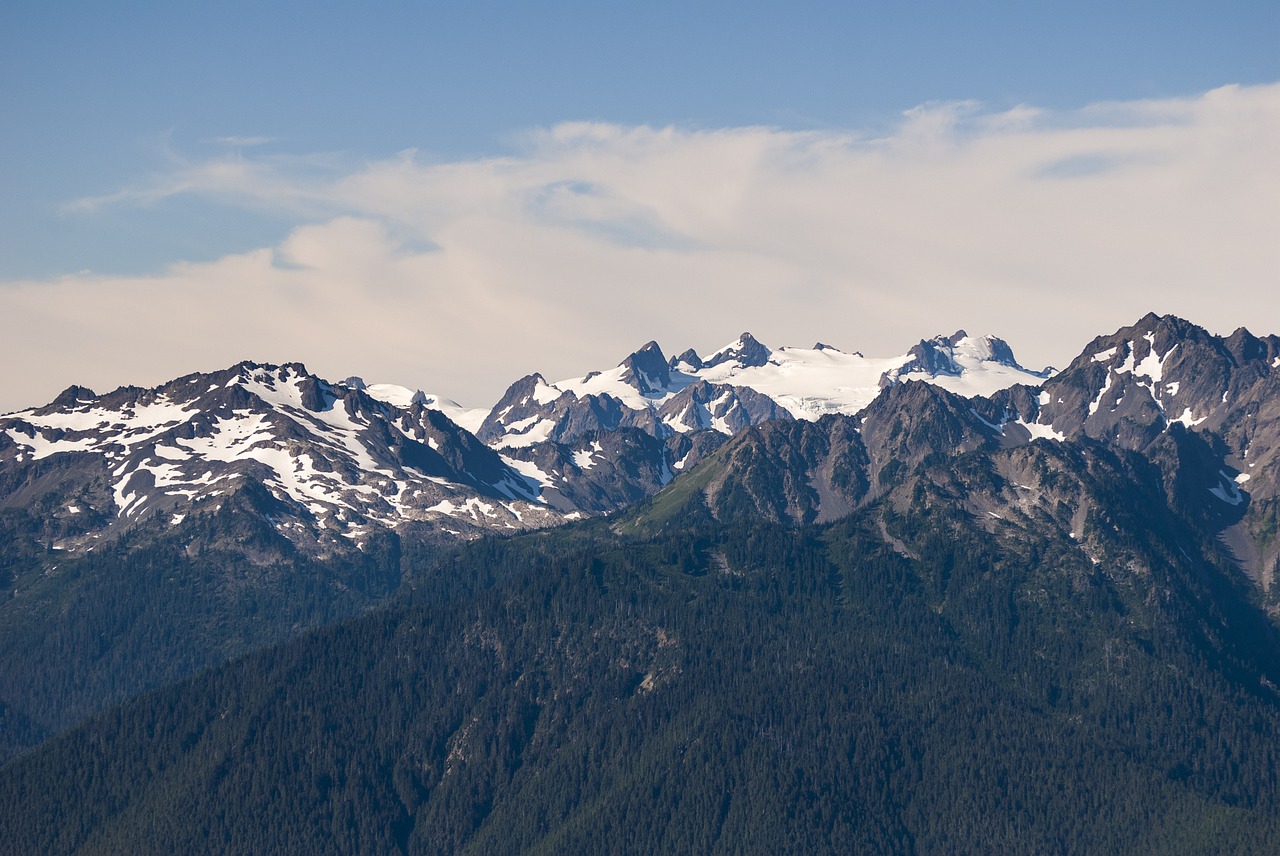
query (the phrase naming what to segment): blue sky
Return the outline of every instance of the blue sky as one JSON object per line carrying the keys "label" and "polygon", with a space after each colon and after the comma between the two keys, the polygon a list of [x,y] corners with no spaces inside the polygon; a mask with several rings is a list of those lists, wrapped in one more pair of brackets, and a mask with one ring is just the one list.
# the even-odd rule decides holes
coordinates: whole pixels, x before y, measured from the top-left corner
{"label": "blue sky", "polygon": [[[370,10],[334,3],[38,3],[10,0],[0,13],[0,294],[22,283],[24,301],[2,306],[12,320],[40,305],[40,286],[78,276],[94,294],[117,288],[118,278],[158,277],[178,265],[201,265],[284,244],[301,229],[376,223],[397,253],[436,245],[450,212],[433,212],[430,227],[373,202],[338,189],[411,151],[418,170],[449,164],[455,172],[506,158],[535,173],[568,145],[599,149],[601,136],[553,132],[573,122],[614,129],[610,147],[634,128],[675,129],[694,148],[716,132],[768,128],[815,158],[813,145],[785,135],[805,132],[832,141],[896,138],[921,106],[959,139],[989,133],[992,118],[1034,109],[1039,141],[1055,127],[1096,132],[1115,122],[1133,128],[1165,119],[1138,118],[1133,105],[1192,101],[1227,85],[1255,94],[1280,80],[1280,4],[1272,2],[702,3],[380,3]],[[176,347],[171,371],[162,340],[110,371],[70,352],[55,371],[0,401],[0,408],[46,399],[74,375],[105,384],[160,380],[214,358],[271,349],[250,336],[186,353]],[[362,359],[368,370],[397,374],[386,379],[476,400],[494,396],[499,370],[446,377],[455,342],[433,357]],[[789,296],[761,318],[794,317],[836,306],[823,295],[865,285],[860,306],[884,303],[871,272],[858,281],[795,262],[776,273]],[[641,221],[688,246],[706,247],[725,231],[682,230],[672,209],[631,196],[623,227],[615,210],[593,227],[634,242]],[[1214,124],[1212,134],[1257,134],[1270,123],[1270,97],[1232,101],[1240,125]],[[548,372],[586,358],[612,363],[625,354],[602,351],[611,336],[573,348],[547,349]],[[519,284],[465,278],[424,284],[438,304],[459,288],[522,293]],[[671,348],[712,347],[752,323],[751,312],[727,312],[705,341],[665,343]],[[606,259],[582,247],[583,282],[605,282],[627,256]],[[1109,170],[1113,153],[1092,147],[1050,166],[1067,171],[1096,163]],[[341,371],[336,355],[298,333],[299,358]],[[975,295],[966,325],[1013,318],[980,308],[1002,299],[996,292]],[[1231,252],[1257,253],[1253,271],[1273,261],[1256,239],[1232,238]],[[575,160],[575,170],[596,175],[601,198],[622,199],[610,178]],[[633,333],[637,345],[654,336],[695,334],[688,324]],[[195,312],[218,288],[206,277],[187,305]],[[116,304],[126,310],[146,292],[120,287]],[[56,312],[22,319],[25,330],[59,322]],[[256,187],[216,178],[238,164]],[[1190,313],[1198,306],[1187,293],[1163,308]],[[574,275],[557,262],[529,281]],[[840,345],[863,347],[859,326],[852,322]],[[938,331],[901,327],[902,345]],[[1033,289],[1045,274],[1025,264],[1020,274]],[[736,268],[706,265],[703,275],[732,277]],[[1251,202],[1239,195],[1215,202],[1229,209]],[[571,169],[557,176],[555,188],[579,181]],[[462,210],[481,191],[458,190]],[[1118,320],[1099,312],[1093,333]],[[1100,103],[1128,105],[1109,118]],[[707,304],[730,308],[732,291]],[[871,260],[867,271],[882,270],[892,261]],[[1154,273],[1134,263],[1134,280]],[[776,324],[782,336],[804,325]],[[1186,240],[1173,223],[1168,237]]]}

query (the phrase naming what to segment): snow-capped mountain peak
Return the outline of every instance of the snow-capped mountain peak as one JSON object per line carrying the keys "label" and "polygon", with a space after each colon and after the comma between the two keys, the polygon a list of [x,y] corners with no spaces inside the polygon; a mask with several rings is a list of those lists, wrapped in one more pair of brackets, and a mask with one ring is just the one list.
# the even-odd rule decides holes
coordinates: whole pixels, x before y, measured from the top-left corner
{"label": "snow-capped mountain peak", "polygon": [[880,382],[881,388],[905,380],[925,380],[966,396],[989,395],[999,389],[1018,383],[1037,384],[1054,373],[1052,366],[1036,372],[1028,370],[1018,363],[1010,347],[1003,339],[990,335],[971,337],[962,329],[950,336],[940,335],[921,341],[909,350],[902,364],[885,372]]}
{"label": "snow-capped mountain peak", "polygon": [[819,343],[813,348],[769,348],[749,333],[704,357],[691,348],[669,361],[656,341],[648,342],[613,369],[548,384],[538,375],[517,380],[483,422],[479,435],[497,448],[523,447],[546,440],[566,441],[593,430],[610,430],[630,425],[662,434],[712,428],[730,435],[742,425],[775,418],[816,419],[827,413],[857,414],[886,387],[908,379],[925,380],[965,395],[987,394],[1017,383],[1039,384],[1051,371],[1031,372],[1018,364],[1006,342],[994,336],[972,337],[962,331],[922,341],[902,356],[874,359]]}
{"label": "snow-capped mountain peak", "polygon": [[[536,488],[469,433],[419,399],[404,408],[373,398],[360,383],[327,383],[296,363],[280,366],[245,362],[219,373],[190,375],[151,390],[128,386],[102,396],[74,387],[47,406],[0,418],[0,463],[28,470],[28,490],[68,494],[63,505],[78,511],[68,514],[58,544],[66,548],[87,548],[95,538],[159,518],[176,524],[191,514],[214,510],[246,484],[261,484],[274,506],[269,512],[284,534],[321,545],[343,536],[357,543],[370,526],[393,526],[415,519],[459,533],[503,524],[520,529],[560,517],[544,507]],[[57,458],[57,467],[42,464],[46,458]]]}
{"label": "snow-capped mountain peak", "polygon": [[636,388],[643,396],[660,396],[667,392],[671,384],[670,369],[657,341],[651,341],[626,358],[619,366],[623,371],[619,377],[620,381]]}
{"label": "snow-capped mountain peak", "polygon": [[722,364],[731,362],[743,368],[761,366],[765,365],[769,360],[771,353],[770,349],[761,343],[749,332],[744,332],[736,341],[717,350],[703,360],[703,368],[709,368]]}
{"label": "snow-capped mountain peak", "polygon": [[977,361],[993,362],[1017,368],[1021,368],[1014,356],[1012,349],[1004,340],[992,335],[972,337],[960,329],[948,339],[955,357],[968,357]]}

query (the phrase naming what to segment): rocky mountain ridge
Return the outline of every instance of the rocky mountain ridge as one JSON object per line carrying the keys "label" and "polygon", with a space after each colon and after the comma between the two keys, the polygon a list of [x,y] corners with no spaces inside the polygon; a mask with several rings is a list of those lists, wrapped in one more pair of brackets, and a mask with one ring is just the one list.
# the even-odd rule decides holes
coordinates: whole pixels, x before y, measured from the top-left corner
{"label": "rocky mountain ridge", "polygon": [[561,523],[565,517],[540,501],[538,489],[497,454],[439,412],[417,403],[401,409],[372,398],[356,387],[322,381],[297,364],[278,366],[243,363],[221,372],[189,375],[154,389],[126,387],[100,397],[76,386],[49,405],[0,418],[0,506],[45,508],[47,544],[54,550],[81,551],[142,521],[164,520],[176,526],[189,515],[213,511],[246,483],[261,483],[275,500],[267,512],[274,526],[296,543],[324,552],[363,542],[372,527],[394,527],[410,522],[434,525],[444,534],[462,535],[476,530]]}
{"label": "rocky mountain ridge", "polygon": [[1158,493],[1203,536],[1223,541],[1242,570],[1269,594],[1280,571],[1278,455],[1280,451],[1280,337],[1258,338],[1243,329],[1224,339],[1175,317],[1148,315],[1129,327],[1095,340],[1067,368],[1035,387],[1016,385],[986,397],[964,398],[932,383],[895,383],[855,417],[828,416],[811,423],[772,422],[746,429],[721,448],[702,474],[701,495],[714,515],[729,514],[744,502],[755,516],[798,524],[825,522],[886,499],[900,510],[931,499],[965,508],[982,528],[1053,526],[1096,558],[1102,551],[1099,527],[1115,529],[1089,516],[1098,503],[1061,474],[1099,469],[1125,474],[1126,480]]}
{"label": "rocky mountain ridge", "polygon": [[48,405],[0,417],[0,507],[43,508],[43,542],[54,551],[81,552],[144,523],[178,525],[189,515],[214,511],[245,483],[261,484],[271,498],[261,512],[298,547],[318,555],[362,545],[374,530],[412,526],[421,534],[445,540],[559,524],[623,508],[659,490],[730,436],[748,427],[777,420],[813,419],[823,412],[855,413],[883,389],[912,377],[962,385],[979,376],[987,387],[1039,377],[1019,367],[1006,343],[991,337],[972,339],[961,333],[921,342],[902,357],[876,361],[830,348],[770,350],[749,334],[704,358],[692,350],[668,360],[656,342],[646,344],[611,370],[552,385],[536,373],[522,378],[487,412],[467,410],[437,396],[355,378],[333,383],[310,374],[300,363],[277,366],[246,362],[219,372],[193,374],[153,389],[127,387],[100,396],[83,387],[70,387]]}
{"label": "rocky mountain ridge", "polygon": [[[691,350],[670,359],[651,341],[610,370],[551,385],[538,373],[519,379],[482,418],[435,397],[350,378],[334,384],[311,375],[300,365],[268,366],[244,363],[221,372],[192,375],[151,390],[127,387],[102,396],[74,386],[47,406],[0,417],[0,508],[41,508],[43,543],[51,550],[75,553],[143,524],[178,526],[190,515],[209,513],[250,482],[266,489],[261,513],[297,547],[316,555],[360,547],[374,531],[410,527],[422,537],[447,540],[550,526],[625,508],[655,493],[720,449],[736,461],[746,447],[788,436],[799,445],[772,475],[753,474],[760,497],[804,477],[763,505],[774,519],[829,520],[880,497],[882,478],[942,445],[953,450],[1010,449],[1036,442],[1097,444],[1141,455],[1161,470],[1161,488],[1221,534],[1250,576],[1269,589],[1280,549],[1275,533],[1280,491],[1274,464],[1280,442],[1280,339],[1239,331],[1223,339],[1179,318],[1151,314],[1113,334],[1097,338],[1061,373],[1026,371],[1001,339],[955,334],[922,341],[901,357],[877,361],[826,346],[770,349],[748,334],[704,358]],[[915,452],[912,437],[928,422],[928,432]],[[449,412],[475,426],[474,434],[450,419]]]}

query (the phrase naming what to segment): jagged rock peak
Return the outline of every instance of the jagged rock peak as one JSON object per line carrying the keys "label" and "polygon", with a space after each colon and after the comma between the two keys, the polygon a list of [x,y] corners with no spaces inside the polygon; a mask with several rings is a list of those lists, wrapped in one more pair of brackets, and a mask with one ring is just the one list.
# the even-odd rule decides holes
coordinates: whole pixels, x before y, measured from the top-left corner
{"label": "jagged rock peak", "polygon": [[231,368],[241,376],[260,375],[273,375],[283,379],[292,376],[307,376],[311,374],[302,362],[290,362],[279,365],[248,360],[243,360]]}
{"label": "jagged rock peak", "polygon": [[80,404],[86,404],[97,398],[96,393],[89,388],[77,385],[71,385],[61,393],[51,402],[51,406],[64,407],[74,407]]}
{"label": "jagged rock peak", "polygon": [[656,341],[651,341],[626,358],[620,365],[624,370],[621,380],[633,386],[643,394],[657,394],[665,391],[670,382],[669,366],[663,353]]}
{"label": "jagged rock peak", "polygon": [[930,340],[922,340],[908,351],[909,360],[898,372],[903,375],[918,372],[932,376],[943,375],[960,375],[960,368],[953,359],[951,342],[945,337],[940,336]]}
{"label": "jagged rock peak", "polygon": [[1118,330],[1114,334],[1096,337],[1071,364],[1087,365],[1094,362],[1103,363],[1126,359],[1131,353],[1138,362],[1152,354],[1163,360],[1178,344],[1202,346],[1208,352],[1218,352],[1235,364],[1252,359],[1265,358],[1275,337],[1259,340],[1242,327],[1228,339],[1216,336],[1196,324],[1171,314],[1162,316],[1150,311],[1134,323]]}
{"label": "jagged rock peak", "polygon": [[243,361],[230,369],[241,382],[260,384],[267,389],[275,391],[278,386],[295,386],[300,397],[300,403],[305,409],[317,412],[327,410],[340,396],[330,384],[311,374],[301,362],[292,362],[279,365]]}
{"label": "jagged rock peak", "polygon": [[[644,359],[652,356],[658,359],[665,361],[665,357],[662,352],[660,345],[654,340],[650,340],[644,345],[628,357],[628,360]],[[628,361],[624,360],[620,365],[624,364]]]}
{"label": "jagged rock peak", "polygon": [[548,383],[540,373],[533,373],[525,376],[510,385],[498,403],[492,408],[479,426],[476,435],[486,443],[495,442],[505,434],[511,425],[523,425],[526,431],[533,417],[546,417],[549,405],[566,395],[573,397],[573,393],[566,393]]}
{"label": "jagged rock peak", "polygon": [[535,408],[549,403],[560,397],[564,393],[548,383],[540,373],[535,373],[524,376],[510,385],[491,413],[491,418],[501,418],[503,409],[517,408],[522,406]]}
{"label": "jagged rock peak", "polygon": [[12,471],[26,472],[43,458],[74,452],[76,457],[60,458],[66,473],[36,486],[63,507],[95,509],[61,531],[59,549],[88,550],[99,537],[109,539],[142,526],[176,526],[189,517],[215,512],[244,490],[259,490],[271,505],[268,522],[302,549],[323,553],[358,547],[376,528],[394,528],[410,520],[464,538],[489,529],[517,529],[561,520],[540,498],[541,484],[507,465],[499,455],[437,410],[405,409],[385,403],[348,384],[333,384],[307,373],[301,364],[271,365],[244,362],[218,372],[188,375],[153,389],[126,387],[85,401],[87,390],[72,387],[55,404],[0,419],[0,469],[13,485]]}
{"label": "jagged rock peak", "polygon": [[682,364],[689,366],[695,371],[703,368],[704,364],[701,358],[695,350],[691,348],[670,360],[668,365],[670,370],[675,370]]}
{"label": "jagged rock peak", "polygon": [[1273,400],[1280,358],[1280,337],[1259,338],[1242,329],[1225,339],[1176,316],[1147,313],[1135,323],[1093,340],[1066,370],[1046,384],[1047,395],[1037,422],[1052,425],[1055,431],[1071,438],[1081,432],[1140,452],[1185,428],[1197,433],[1219,432],[1226,445],[1255,471],[1242,474],[1256,485],[1262,483],[1256,467],[1274,446],[1273,412],[1266,403]]}
{"label": "jagged rock peak", "polygon": [[734,360],[744,367],[763,366],[768,362],[771,352],[769,348],[761,343],[748,332],[743,332],[737,341],[721,349],[709,357],[704,363],[704,367],[710,367]]}

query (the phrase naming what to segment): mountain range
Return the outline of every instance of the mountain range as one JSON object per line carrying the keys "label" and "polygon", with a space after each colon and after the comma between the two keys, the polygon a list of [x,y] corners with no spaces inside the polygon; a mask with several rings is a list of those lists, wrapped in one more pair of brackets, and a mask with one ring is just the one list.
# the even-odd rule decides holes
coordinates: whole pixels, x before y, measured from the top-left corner
{"label": "mountain range", "polygon": [[1045,378],[1018,365],[1006,343],[993,337],[971,338],[962,332],[921,342],[900,358],[871,359],[826,347],[770,350],[748,334],[704,359],[691,350],[669,361],[652,341],[609,370],[550,385],[537,373],[520,378],[490,410],[468,410],[434,395],[354,378],[335,383],[313,376],[303,366],[242,363],[224,371],[191,375],[150,390],[128,387],[100,396],[80,386],[66,390],[48,405],[0,417],[0,478],[17,487],[0,493],[0,507],[56,506],[43,535],[51,549],[76,553],[154,519],[177,525],[189,515],[213,511],[246,484],[262,484],[272,496],[272,524],[296,544],[320,555],[362,542],[373,529],[407,526],[443,539],[548,526],[622,508],[653,492],[743,428],[775,420],[814,420],[827,413],[857,414],[887,386],[919,379],[971,396]]}
{"label": "mountain range", "polygon": [[[1182,318],[1152,315],[1093,341],[1063,370],[1027,371],[1002,339],[955,334],[922,341],[900,357],[873,359],[828,347],[771,349],[747,334],[713,354],[668,356],[652,341],[611,369],[556,383],[526,374],[489,410],[470,410],[420,391],[254,363],[101,395],[73,386],[48,405],[0,417],[0,527],[7,601],[0,605],[0,737],[11,762],[0,769],[0,816],[22,846],[38,851],[445,852],[990,852],[1266,852],[1280,840],[1280,801],[1271,736],[1280,725],[1280,540],[1280,337],[1212,334]],[[640,817],[665,819],[658,830],[636,831]],[[267,804],[279,829],[252,819]]]}

